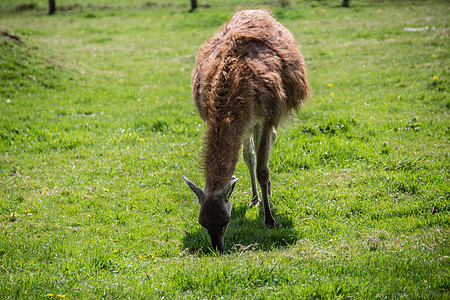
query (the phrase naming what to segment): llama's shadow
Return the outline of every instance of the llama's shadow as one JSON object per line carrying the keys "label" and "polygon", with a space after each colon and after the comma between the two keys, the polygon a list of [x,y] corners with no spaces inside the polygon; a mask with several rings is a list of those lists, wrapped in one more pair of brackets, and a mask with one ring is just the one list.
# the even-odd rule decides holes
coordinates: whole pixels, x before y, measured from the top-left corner
{"label": "llama's shadow", "polygon": [[[289,246],[296,243],[299,234],[294,230],[293,220],[287,216],[274,214],[276,221],[276,229],[267,229],[264,224],[264,213],[262,209],[262,203],[259,207],[259,217],[250,219],[245,216],[248,209],[255,209],[243,204],[232,208],[231,221],[225,236],[225,251],[241,251],[249,249],[253,250],[256,249],[265,251]],[[188,249],[190,253],[208,254],[212,252],[209,236],[204,228],[197,228],[186,232],[183,238],[183,249]]]}

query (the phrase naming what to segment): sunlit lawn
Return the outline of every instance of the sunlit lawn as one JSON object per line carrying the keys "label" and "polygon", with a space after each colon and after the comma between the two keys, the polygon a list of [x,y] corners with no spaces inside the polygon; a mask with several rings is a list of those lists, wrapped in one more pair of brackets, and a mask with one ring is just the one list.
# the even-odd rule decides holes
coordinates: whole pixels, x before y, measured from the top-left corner
{"label": "sunlit lawn", "polygon": [[188,1],[128,1],[126,6],[120,1],[57,1],[59,9],[54,16],[46,16],[46,2],[28,1],[37,5],[31,10],[17,11],[15,2],[7,0],[0,5],[0,29],[16,35],[25,45],[0,35],[0,298],[231,298],[306,298],[412,298],[447,299],[449,295],[449,72],[448,1],[351,1],[353,8],[339,8],[340,1],[291,1],[292,8],[280,8],[275,1],[264,4],[294,34],[305,57],[314,94],[303,109],[283,124],[271,155],[272,199],[277,225],[276,230],[265,229],[259,208],[250,208],[251,190],[245,163],[239,161],[235,175],[241,178],[233,195],[232,220],[226,236],[226,254],[218,256],[209,252],[209,237],[197,221],[199,204],[182,180],[182,174],[199,183],[204,181],[199,158],[204,127],[190,96],[190,76],[198,46],[232,15],[237,5],[253,9],[260,1],[209,1],[210,7],[188,14]]}

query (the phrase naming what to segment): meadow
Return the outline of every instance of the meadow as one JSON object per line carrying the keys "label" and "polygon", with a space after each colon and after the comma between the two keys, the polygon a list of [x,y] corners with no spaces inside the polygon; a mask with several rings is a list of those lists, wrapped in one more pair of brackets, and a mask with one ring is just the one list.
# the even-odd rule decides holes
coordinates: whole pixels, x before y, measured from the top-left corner
{"label": "meadow", "polygon": [[[340,8],[341,1],[290,1],[291,7],[281,7],[278,1],[198,1],[210,5],[188,14],[189,0],[117,1],[57,0],[57,14],[46,16],[46,1],[27,0],[26,4],[5,0],[0,5],[0,31],[9,33],[0,37],[0,299],[250,299],[448,299],[450,295],[450,177],[449,8],[448,1],[351,1],[351,8]],[[232,218],[225,240],[225,253],[221,256],[210,251],[209,237],[197,221],[199,204],[182,179],[182,174],[203,185],[200,159],[204,126],[191,99],[190,82],[198,47],[231,17],[237,6],[267,8],[296,37],[305,58],[313,94],[303,108],[282,124],[270,158],[272,189],[271,203],[278,228],[265,229],[261,210],[247,206],[251,199],[250,178],[241,158],[234,174],[240,178],[232,198]]]}

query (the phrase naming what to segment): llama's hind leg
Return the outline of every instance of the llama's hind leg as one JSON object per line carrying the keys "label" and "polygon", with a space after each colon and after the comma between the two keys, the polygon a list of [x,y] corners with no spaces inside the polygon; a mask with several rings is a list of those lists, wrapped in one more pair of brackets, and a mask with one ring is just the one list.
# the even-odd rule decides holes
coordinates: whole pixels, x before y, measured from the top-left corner
{"label": "llama's hind leg", "polygon": [[249,205],[252,206],[258,206],[260,202],[260,200],[258,196],[258,191],[256,182],[255,165],[255,160],[254,145],[253,138],[250,136],[244,141],[243,146],[243,158],[248,168],[251,180],[252,190],[252,200]]}
{"label": "llama's hind leg", "polygon": [[275,228],[275,220],[272,215],[269,200],[270,181],[269,174],[269,161],[270,149],[272,145],[274,140],[273,135],[273,126],[268,124],[264,124],[261,134],[257,152],[257,178],[260,185],[263,200],[265,216],[265,225],[270,228]]}

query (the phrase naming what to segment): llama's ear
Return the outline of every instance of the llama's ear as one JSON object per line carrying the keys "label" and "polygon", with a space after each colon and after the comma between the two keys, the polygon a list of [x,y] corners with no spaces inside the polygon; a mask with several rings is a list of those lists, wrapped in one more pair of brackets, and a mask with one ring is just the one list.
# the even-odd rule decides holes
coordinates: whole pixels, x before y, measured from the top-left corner
{"label": "llama's ear", "polygon": [[231,196],[231,195],[234,190],[236,183],[238,180],[239,179],[233,176],[232,180],[229,182],[223,190],[222,193],[222,197],[224,201],[228,202]]}
{"label": "llama's ear", "polygon": [[192,182],[185,176],[184,175],[182,176],[184,180],[189,187],[196,196],[200,204],[203,202],[204,194],[205,194],[202,190],[201,188],[200,188]]}

